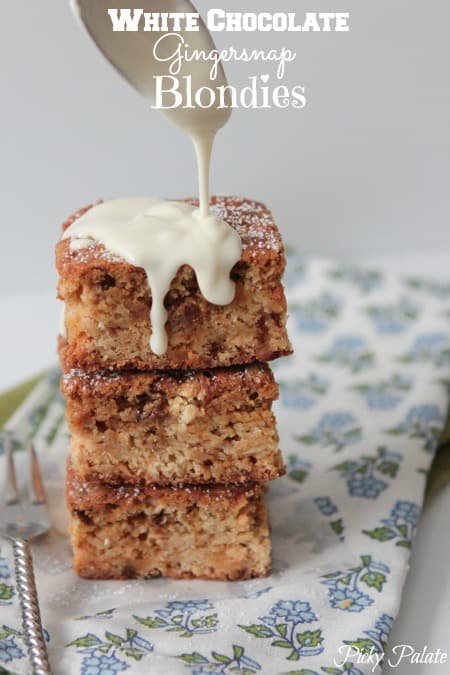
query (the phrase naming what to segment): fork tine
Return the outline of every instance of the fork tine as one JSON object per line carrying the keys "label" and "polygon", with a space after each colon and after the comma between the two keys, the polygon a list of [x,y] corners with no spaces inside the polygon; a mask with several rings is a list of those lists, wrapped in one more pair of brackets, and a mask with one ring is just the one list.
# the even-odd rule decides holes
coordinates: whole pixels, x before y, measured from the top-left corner
{"label": "fork tine", "polygon": [[6,506],[11,506],[19,503],[20,499],[19,498],[13,452],[13,442],[11,434],[7,432],[5,441],[6,447],[6,454],[7,468],[6,475],[5,498],[5,502]]}
{"label": "fork tine", "polygon": [[46,503],[46,498],[41,473],[37,456],[33,442],[31,440],[28,445],[29,465],[30,473],[29,496],[30,503],[36,505]]}

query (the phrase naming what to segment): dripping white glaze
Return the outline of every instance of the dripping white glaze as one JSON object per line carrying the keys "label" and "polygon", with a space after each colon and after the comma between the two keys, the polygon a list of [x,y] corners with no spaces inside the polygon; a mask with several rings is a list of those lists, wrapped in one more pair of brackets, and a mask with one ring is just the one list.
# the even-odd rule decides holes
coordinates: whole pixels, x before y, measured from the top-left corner
{"label": "dripping white glaze", "polygon": [[235,230],[221,219],[212,214],[204,215],[197,208],[183,202],[174,202],[153,198],[139,197],[112,200],[95,206],[78,219],[65,231],[63,238],[71,238],[71,249],[77,250],[90,244],[92,239],[102,244],[112,253],[122,257],[130,263],[145,270],[152,295],[150,347],[155,354],[162,355],[167,349],[168,341],[165,327],[167,312],[164,306],[164,299],[179,268],[185,264],[194,269],[201,293],[209,302],[219,305],[226,305],[232,301],[235,289],[230,277],[231,270],[241,256],[241,240]]}
{"label": "dripping white glaze", "polygon": [[[187,264],[194,269],[202,293],[208,301],[221,305],[228,304],[234,297],[234,285],[230,279],[230,270],[240,258],[241,248],[240,238],[233,229],[209,211],[209,178],[211,153],[216,134],[230,118],[231,106],[173,105],[173,95],[170,88],[161,92],[159,109],[176,126],[186,133],[194,144],[197,161],[200,206],[198,210],[189,205],[152,198],[118,199],[94,207],[76,221],[65,231],[64,238],[72,237],[71,246],[73,250],[86,247],[92,238],[100,242],[111,252],[121,256],[134,265],[144,267],[152,293],[151,323],[152,331],[150,347],[154,353],[161,355],[167,350],[167,336],[164,328],[167,316],[163,301],[180,265]],[[170,75],[172,56],[183,42],[188,53],[209,53],[215,46],[205,24],[200,19],[198,31],[188,33],[183,29],[167,33],[161,38],[160,32],[116,32],[112,30],[110,19],[103,3],[94,3],[90,0],[72,0],[73,7],[101,51],[122,76],[154,106],[157,98],[156,81]],[[201,59],[182,59],[177,76],[180,82],[189,77],[192,82],[192,89],[227,87],[227,80],[221,63],[212,80],[210,61]],[[178,0],[177,9],[191,11],[196,9],[186,0]],[[108,6],[120,8],[122,3],[117,0],[111,0]]]}
{"label": "dripping white glaze", "polygon": [[[231,114],[231,97],[227,89],[227,80],[221,61],[213,73],[209,58],[194,58],[194,55],[210,54],[216,47],[205,23],[199,17],[199,30],[187,32],[185,23],[175,24],[171,15],[167,16],[169,31],[115,31],[104,2],[93,2],[89,0],[71,0],[72,8],[87,29],[89,35],[103,54],[122,76],[126,80],[170,121],[189,136],[194,144],[197,156],[199,180],[200,210],[203,217],[209,213],[209,167],[211,151],[215,136],[228,120]],[[204,108],[195,98],[188,103],[175,101],[172,89],[174,79],[181,83],[189,79],[193,91],[200,91],[206,88],[213,91],[216,104]],[[174,6],[177,12],[198,13],[189,0],[178,0],[168,4]],[[152,12],[155,8],[152,0],[143,0],[137,12]],[[114,15],[114,9],[121,11],[123,3],[119,0],[112,0],[106,5]],[[225,105],[220,105],[219,90],[225,90]],[[175,58],[181,48],[186,57],[179,59]],[[158,87],[157,83],[162,81],[165,86]]]}

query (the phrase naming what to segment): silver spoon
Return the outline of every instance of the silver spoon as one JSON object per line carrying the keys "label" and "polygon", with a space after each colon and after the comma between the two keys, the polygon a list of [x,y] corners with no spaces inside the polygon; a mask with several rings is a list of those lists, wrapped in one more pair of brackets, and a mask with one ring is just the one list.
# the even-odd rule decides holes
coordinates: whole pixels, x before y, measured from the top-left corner
{"label": "silver spoon", "polygon": [[[108,13],[109,8],[120,10],[124,0],[71,0],[71,7],[99,49],[120,74],[139,92],[155,104],[156,92],[156,77],[174,76],[169,71],[172,56],[177,48],[184,49],[184,45],[188,43],[188,54],[194,49],[203,50],[209,55],[216,48],[207,27],[200,18],[198,31],[190,32],[168,33],[139,30],[114,32],[111,19]],[[192,135],[205,130],[217,131],[229,118],[231,111],[230,107],[221,108],[213,107],[206,109],[199,106],[193,101],[193,109],[184,109],[180,106],[168,109],[161,110],[172,122]],[[212,62],[202,59],[188,62],[183,60],[176,76],[180,83],[180,91],[186,84],[185,78],[191,76],[191,88],[194,92],[206,85],[216,90],[220,86],[227,87],[227,82],[222,65],[219,65],[215,79],[211,81],[210,74]],[[146,12],[180,12],[189,13],[196,12],[194,5],[188,0],[129,0],[126,4],[128,9]],[[173,105],[175,95],[168,93],[159,97],[163,105]],[[153,54],[156,43],[157,56],[167,61],[158,61]]]}

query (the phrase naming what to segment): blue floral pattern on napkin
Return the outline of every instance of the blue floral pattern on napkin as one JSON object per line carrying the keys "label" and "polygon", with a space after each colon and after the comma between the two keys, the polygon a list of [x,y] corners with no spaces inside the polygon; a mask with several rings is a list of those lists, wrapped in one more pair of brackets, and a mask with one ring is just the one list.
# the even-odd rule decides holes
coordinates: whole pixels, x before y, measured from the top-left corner
{"label": "blue floral pattern on napkin", "polygon": [[[347,646],[383,655],[399,605],[410,552],[420,515],[424,484],[447,413],[450,375],[450,285],[421,279],[403,279],[380,270],[291,255],[285,280],[290,308],[289,330],[295,355],[272,364],[281,389],[276,411],[288,474],[268,487],[268,502],[272,521],[273,569],[269,578],[233,583],[166,580],[103,582],[81,580],[73,574],[63,504],[63,477],[67,438],[57,370],[45,378],[8,423],[15,431],[18,462],[24,461],[21,449],[28,438],[34,438],[44,465],[54,531],[34,546],[35,566],[50,657],[60,675],[112,675],[123,672],[146,674],[279,674],[320,675],[324,673],[363,675],[374,667],[352,659],[339,663],[340,650]],[[0,553],[0,671],[29,673],[18,608],[10,548],[2,542]]]}

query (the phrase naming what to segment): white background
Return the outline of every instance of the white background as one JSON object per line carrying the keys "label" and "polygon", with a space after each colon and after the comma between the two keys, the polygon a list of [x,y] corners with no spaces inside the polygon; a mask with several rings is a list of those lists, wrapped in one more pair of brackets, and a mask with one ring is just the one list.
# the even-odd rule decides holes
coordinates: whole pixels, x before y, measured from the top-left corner
{"label": "white background", "polygon": [[[212,187],[214,191],[239,193],[262,199],[272,207],[285,239],[307,252],[386,261],[395,269],[450,277],[450,188],[450,142],[449,39],[450,3],[446,0],[357,0],[309,4],[277,0],[276,11],[351,11],[351,32],[336,34],[215,34],[219,46],[274,48],[285,45],[298,51],[297,61],[287,69],[286,85],[305,84],[309,103],[303,111],[234,111],[231,121],[219,136],[213,162]],[[72,211],[98,198],[137,194],[177,196],[196,193],[195,162],[189,142],[121,81],[77,27],[65,0],[16,1],[2,2],[0,137],[1,234],[0,255],[0,386],[1,390],[53,362],[57,311],[54,294],[53,248],[61,221]],[[447,488],[426,512],[415,548],[400,617],[392,641],[449,650],[450,599],[448,518],[450,493]],[[273,71],[270,67],[227,66],[230,83],[243,87],[249,75]],[[232,11],[274,11],[274,2],[229,0],[221,5]],[[450,666],[405,666],[391,672],[401,675],[450,673]],[[201,11],[215,5],[203,0],[196,4]]]}

